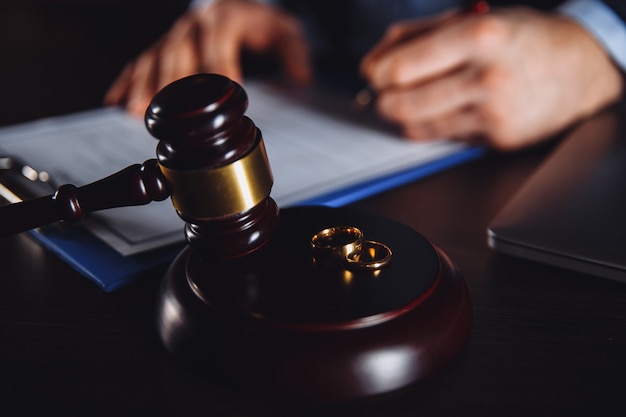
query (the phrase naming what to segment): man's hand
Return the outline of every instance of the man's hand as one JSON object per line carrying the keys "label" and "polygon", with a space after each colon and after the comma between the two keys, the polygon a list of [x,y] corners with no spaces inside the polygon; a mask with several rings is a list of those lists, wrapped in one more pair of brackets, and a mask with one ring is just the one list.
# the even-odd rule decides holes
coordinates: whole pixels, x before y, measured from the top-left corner
{"label": "man's hand", "polygon": [[297,20],[274,8],[249,0],[214,1],[206,7],[188,12],[178,20],[163,38],[143,53],[134,61],[128,64],[110,88],[105,98],[105,103],[112,105],[125,103],[129,113],[142,116],[154,94],[165,85],[180,78],[200,72],[220,73],[238,82],[242,81],[240,55],[243,48],[256,52],[274,54],[281,62],[286,72],[294,81],[305,83],[311,78],[308,47]]}
{"label": "man's hand", "polygon": [[501,150],[510,150],[531,144],[556,133],[577,120],[593,113],[618,99],[623,89],[623,80],[620,72],[605,52],[585,30],[573,21],[555,14],[546,14],[524,8],[494,10],[486,15],[449,14],[429,20],[401,23],[393,26],[362,62],[361,69],[364,76],[378,92],[377,109],[382,116],[401,126],[407,137],[417,140],[450,137],[461,140],[481,140],[488,145]]}

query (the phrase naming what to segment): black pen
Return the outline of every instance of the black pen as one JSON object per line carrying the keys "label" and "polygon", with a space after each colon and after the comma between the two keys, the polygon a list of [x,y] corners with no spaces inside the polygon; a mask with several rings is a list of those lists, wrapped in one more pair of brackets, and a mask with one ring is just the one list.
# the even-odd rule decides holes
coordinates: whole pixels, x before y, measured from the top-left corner
{"label": "black pen", "polygon": [[[358,108],[363,108],[369,105],[376,97],[377,93],[375,89],[369,85],[366,85],[358,91],[355,95],[354,102]],[[483,14],[489,12],[489,5],[487,1],[475,1],[468,7],[462,11],[462,14]]]}

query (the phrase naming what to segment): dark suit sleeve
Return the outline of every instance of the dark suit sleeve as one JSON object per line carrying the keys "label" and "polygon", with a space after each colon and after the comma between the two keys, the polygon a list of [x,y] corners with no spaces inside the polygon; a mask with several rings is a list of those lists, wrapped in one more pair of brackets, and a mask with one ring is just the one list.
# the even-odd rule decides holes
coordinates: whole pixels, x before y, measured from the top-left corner
{"label": "dark suit sleeve", "polygon": [[626,24],[626,2],[625,0],[619,1],[621,0],[605,0],[604,3],[606,4],[614,10]]}

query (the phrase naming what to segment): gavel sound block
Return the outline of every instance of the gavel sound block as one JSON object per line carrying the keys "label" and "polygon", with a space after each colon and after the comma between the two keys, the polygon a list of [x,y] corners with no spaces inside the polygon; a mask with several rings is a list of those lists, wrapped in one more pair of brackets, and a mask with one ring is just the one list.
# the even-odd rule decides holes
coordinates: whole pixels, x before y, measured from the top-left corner
{"label": "gavel sound block", "polygon": [[76,221],[90,212],[118,206],[144,204],[170,196],[177,212],[186,223],[185,232],[188,244],[167,270],[158,298],[156,312],[157,330],[167,350],[196,369],[227,379],[242,387],[299,400],[319,402],[348,401],[395,391],[427,378],[443,368],[461,351],[471,334],[472,308],[463,278],[444,252],[412,229],[388,219],[353,210],[322,207],[296,207],[279,210],[270,195],[273,180],[260,131],[246,115],[247,97],[241,86],[215,73],[190,76],[168,85],[155,96],[146,113],[146,127],[158,140],[157,159],[133,166],[100,181],[79,188],[69,185],[61,186],[55,195],[0,208],[0,230],[3,236],[59,220]]}

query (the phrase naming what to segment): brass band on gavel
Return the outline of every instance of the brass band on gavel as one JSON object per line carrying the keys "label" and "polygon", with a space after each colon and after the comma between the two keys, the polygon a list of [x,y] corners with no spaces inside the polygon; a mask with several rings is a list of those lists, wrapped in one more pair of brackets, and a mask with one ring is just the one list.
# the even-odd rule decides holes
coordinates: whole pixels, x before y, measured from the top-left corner
{"label": "brass band on gavel", "polygon": [[171,197],[174,208],[185,218],[203,219],[223,217],[251,209],[258,204],[269,195],[273,184],[273,178],[262,137],[258,134],[256,143],[248,153],[241,158],[229,164],[220,167],[187,171],[172,170],[160,164],[161,171],[171,184],[173,191]]}

